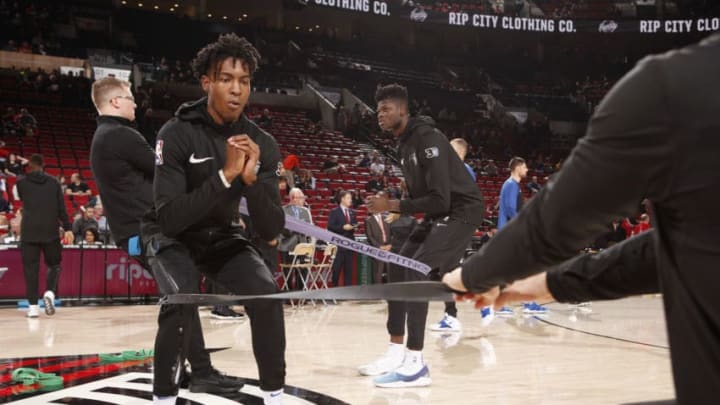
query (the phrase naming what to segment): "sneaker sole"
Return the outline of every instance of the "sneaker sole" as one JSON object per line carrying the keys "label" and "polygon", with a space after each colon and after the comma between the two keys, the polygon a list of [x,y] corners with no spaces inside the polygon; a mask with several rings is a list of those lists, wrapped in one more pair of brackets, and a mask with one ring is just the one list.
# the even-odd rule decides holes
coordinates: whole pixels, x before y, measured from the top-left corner
{"label": "sneaker sole", "polygon": [[455,333],[460,332],[463,330],[460,328],[445,328],[431,327],[430,330],[434,332],[448,332]]}
{"label": "sneaker sole", "polygon": [[240,321],[245,319],[245,317],[244,316],[238,317],[228,317],[211,314],[210,317],[217,320],[230,321]]}
{"label": "sneaker sole", "polygon": [[369,370],[361,368],[358,368],[358,373],[362,376],[374,377],[382,375],[393,371],[399,368],[402,364],[403,363],[399,363],[396,367],[390,369],[384,370]]}
{"label": "sneaker sole", "polygon": [[46,315],[50,316],[54,315],[56,311],[54,305],[54,301],[48,297],[44,296],[43,300],[45,304],[45,311]]}
{"label": "sneaker sole", "polygon": [[221,394],[225,394],[238,392],[243,386],[237,387],[222,386],[212,385],[194,385],[191,383],[189,387],[189,391],[193,393]]}
{"label": "sneaker sole", "polygon": [[430,377],[426,376],[427,377],[421,377],[416,380],[412,381],[401,381],[386,383],[375,383],[375,386],[379,388],[401,388],[422,387],[426,387],[431,385],[432,381]]}

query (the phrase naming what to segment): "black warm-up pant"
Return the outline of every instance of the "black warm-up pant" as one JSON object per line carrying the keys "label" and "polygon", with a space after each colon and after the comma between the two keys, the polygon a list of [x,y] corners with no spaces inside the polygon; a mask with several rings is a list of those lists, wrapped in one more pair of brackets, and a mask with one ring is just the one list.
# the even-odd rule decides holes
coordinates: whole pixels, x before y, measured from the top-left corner
{"label": "black warm-up pant", "polygon": [[[196,306],[192,308],[183,308],[183,312],[186,316],[183,336],[187,338],[187,342],[179,343],[175,353],[184,348],[186,356],[172,356],[168,354],[171,345],[165,344],[164,350],[158,350],[158,343],[157,335],[154,352],[154,394],[158,396],[172,396],[177,395],[180,375],[184,366],[185,357],[189,362],[193,373],[199,375],[203,375],[211,371],[211,359],[208,351],[206,350],[201,323]],[[151,266],[149,258],[144,256],[133,257],[143,268],[151,270],[154,275],[155,271]],[[128,241],[124,240],[117,243],[119,247],[128,252]],[[166,316],[166,305],[160,306],[159,321]],[[169,286],[156,282],[162,294],[165,294]],[[155,263],[163,260],[161,251],[158,257],[153,258]],[[192,262],[188,256],[186,265],[192,267]],[[164,339],[163,342],[170,342],[175,339]]]}
{"label": "black warm-up pant", "polygon": [[53,291],[57,296],[57,292],[62,252],[62,246],[59,239],[48,242],[21,242],[20,246],[26,287],[26,296],[30,305],[37,305],[39,297],[39,271],[40,257],[41,251],[44,255],[44,260],[48,270],[47,271],[46,290]]}
{"label": "black warm-up pant", "polygon": [[[278,290],[272,275],[259,252],[255,248],[243,241],[224,241],[222,249],[210,249],[198,259],[193,259],[189,250],[182,243],[174,242],[160,248],[149,260],[161,293],[198,293],[200,278],[204,275],[224,290],[233,294],[263,294],[274,293]],[[177,365],[182,365],[189,348],[197,343],[193,325],[199,324],[196,305],[163,305],[158,320],[158,332],[155,345],[155,369],[154,394],[160,396],[176,395],[178,378]],[[259,372],[260,388],[267,391],[279,390],[284,386],[285,370],[285,333],[282,300],[256,300],[243,303],[251,324],[252,344]]]}
{"label": "black warm-up pant", "polygon": [[[426,221],[416,227],[399,251],[400,256],[409,257],[426,264],[442,273],[451,270],[458,265],[464,254],[465,250],[475,231],[476,226],[450,219],[432,221]],[[404,336],[406,323],[408,336],[407,341],[407,348],[411,350],[422,350],[424,345],[424,338],[428,309],[428,302],[422,302],[388,301],[388,312],[387,331],[392,336]],[[391,264],[387,282],[420,281],[428,280],[428,276],[417,271]]]}

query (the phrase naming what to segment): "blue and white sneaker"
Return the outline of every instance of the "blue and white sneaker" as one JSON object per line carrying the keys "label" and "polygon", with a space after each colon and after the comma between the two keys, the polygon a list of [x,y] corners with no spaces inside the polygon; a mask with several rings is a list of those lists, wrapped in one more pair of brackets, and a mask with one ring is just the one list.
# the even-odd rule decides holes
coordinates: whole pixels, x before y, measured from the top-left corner
{"label": "blue and white sneaker", "polygon": [[508,307],[503,307],[496,311],[495,310],[495,315],[499,316],[504,317],[514,316],[514,311],[512,308]]}
{"label": "blue and white sneaker", "polygon": [[481,309],[481,326],[486,327],[490,325],[494,319],[495,317],[495,312],[492,307],[485,307]]}
{"label": "blue and white sneaker", "polygon": [[415,356],[406,354],[403,364],[400,368],[376,378],[373,381],[376,387],[383,388],[397,388],[424,387],[431,385],[431,380],[428,366],[423,361],[421,356]]}
{"label": "blue and white sneaker", "polygon": [[457,318],[451,316],[446,313],[444,317],[441,321],[436,324],[432,325],[430,329],[436,332],[459,332],[462,330],[462,326],[460,322]]}
{"label": "blue and white sneaker", "polygon": [[535,302],[530,302],[528,303],[524,303],[523,306],[523,313],[526,314],[546,314],[548,309],[544,306],[540,305]]}

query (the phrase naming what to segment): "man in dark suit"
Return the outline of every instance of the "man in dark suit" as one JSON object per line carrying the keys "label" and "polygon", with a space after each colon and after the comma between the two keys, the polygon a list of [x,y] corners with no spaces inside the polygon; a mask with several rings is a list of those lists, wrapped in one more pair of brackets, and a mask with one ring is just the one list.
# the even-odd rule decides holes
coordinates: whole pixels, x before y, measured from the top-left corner
{"label": "man in dark suit", "polygon": [[[391,242],[391,233],[389,224],[385,223],[385,219],[382,214],[378,213],[368,217],[365,222],[365,227],[368,240],[370,245],[386,251],[390,251],[392,247]],[[383,275],[387,274],[388,263],[377,260],[373,260],[374,264],[373,283],[383,283]]]}
{"label": "man in dark suit", "polygon": [[[354,232],[357,226],[357,220],[355,212],[351,209],[352,201],[352,194],[348,191],[342,191],[338,193],[339,206],[330,212],[328,222],[328,230],[339,235],[352,239],[354,239]],[[333,286],[338,286],[340,272],[343,271],[344,275],[344,285],[352,285],[353,256],[352,252],[346,249],[338,248],[336,257],[333,263],[332,270],[332,280]]]}

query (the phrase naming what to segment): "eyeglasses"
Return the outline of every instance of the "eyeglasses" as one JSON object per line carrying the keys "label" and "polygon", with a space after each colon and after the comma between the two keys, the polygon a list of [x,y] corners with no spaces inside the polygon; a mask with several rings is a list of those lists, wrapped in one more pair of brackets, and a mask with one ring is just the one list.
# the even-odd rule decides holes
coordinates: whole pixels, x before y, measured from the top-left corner
{"label": "eyeglasses", "polygon": [[113,99],[120,98],[126,99],[132,102],[136,101],[135,100],[133,96],[128,96],[122,95],[124,96],[119,96],[113,97]]}

